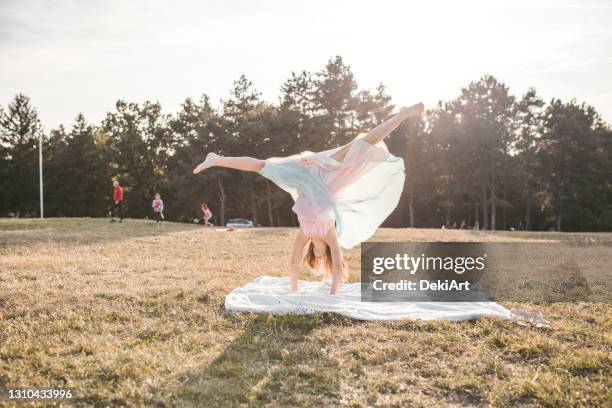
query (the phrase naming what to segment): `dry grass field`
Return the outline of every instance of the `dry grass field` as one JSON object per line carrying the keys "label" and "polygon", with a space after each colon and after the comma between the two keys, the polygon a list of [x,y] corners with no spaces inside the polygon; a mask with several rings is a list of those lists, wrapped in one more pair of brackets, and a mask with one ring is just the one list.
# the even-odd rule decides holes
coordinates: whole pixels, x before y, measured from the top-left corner
{"label": "dry grass field", "polygon": [[[166,223],[159,231],[152,222],[129,220],[124,224],[111,224],[101,219],[53,219],[49,220],[0,220],[0,388],[23,387],[73,388],[75,395],[72,403],[81,406],[354,406],[548,406],[612,406],[612,306],[604,303],[566,303],[522,305],[540,310],[551,323],[551,329],[536,329],[494,319],[482,319],[470,322],[361,322],[330,315],[301,316],[231,315],[224,312],[224,296],[232,289],[264,274],[284,275],[295,229],[287,228],[245,230],[228,232],[192,225]],[[381,229],[374,239],[406,241],[499,241],[553,239],[595,242],[605,251],[611,251],[612,234],[563,234]],[[353,280],[358,278],[360,252],[357,247],[347,254]],[[2,394],[0,404],[10,404]],[[509,309],[520,305],[504,303]]]}

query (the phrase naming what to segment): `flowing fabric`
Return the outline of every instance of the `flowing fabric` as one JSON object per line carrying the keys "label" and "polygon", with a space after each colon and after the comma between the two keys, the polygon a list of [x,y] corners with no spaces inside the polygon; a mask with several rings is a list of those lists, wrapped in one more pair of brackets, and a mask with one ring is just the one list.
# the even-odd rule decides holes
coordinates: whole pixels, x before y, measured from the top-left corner
{"label": "flowing fabric", "polygon": [[403,159],[390,154],[384,142],[373,145],[361,139],[365,134],[361,134],[351,144],[343,159],[339,161],[332,157],[341,147],[317,153],[307,151],[288,157],[267,159],[260,173],[291,195],[295,202],[293,209],[305,231],[313,233],[319,232],[320,226],[333,225],[334,219],[340,245],[345,249],[349,249],[371,237],[379,226],[396,207],[402,192],[405,178]]}

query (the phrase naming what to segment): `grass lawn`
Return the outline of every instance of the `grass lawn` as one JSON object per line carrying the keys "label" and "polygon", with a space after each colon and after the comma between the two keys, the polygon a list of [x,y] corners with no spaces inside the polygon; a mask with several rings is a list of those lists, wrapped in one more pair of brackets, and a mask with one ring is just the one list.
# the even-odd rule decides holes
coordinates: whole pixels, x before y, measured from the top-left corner
{"label": "grass lawn", "polygon": [[[227,232],[193,225],[166,223],[159,231],[153,222],[130,220],[123,224],[111,224],[101,219],[54,219],[46,220],[0,220],[0,389],[19,387],[73,388],[79,406],[424,406],[612,406],[612,307],[605,303],[565,303],[522,305],[540,310],[551,323],[551,329],[524,328],[512,322],[488,319],[466,322],[361,322],[330,315],[301,316],[231,315],[224,313],[224,297],[230,290],[263,274],[279,276],[285,275],[295,228],[268,228]],[[405,241],[496,241],[554,239],[594,242],[604,251],[612,250],[612,234],[568,234],[492,233],[454,230],[380,229],[374,239]],[[358,279],[360,253],[358,247],[346,253],[353,280]],[[520,305],[504,303],[509,309]]]}

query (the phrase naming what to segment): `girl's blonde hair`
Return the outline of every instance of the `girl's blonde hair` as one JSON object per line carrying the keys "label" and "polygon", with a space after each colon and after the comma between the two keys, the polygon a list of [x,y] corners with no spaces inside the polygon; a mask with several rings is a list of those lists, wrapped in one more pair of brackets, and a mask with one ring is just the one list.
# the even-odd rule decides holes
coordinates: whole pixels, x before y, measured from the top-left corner
{"label": "girl's blonde hair", "polygon": [[[326,245],[326,250],[322,261],[314,255],[314,244],[311,239],[308,245],[308,248],[304,257],[304,264],[308,266],[324,278],[331,278],[333,267],[333,262],[329,245]],[[349,275],[349,271],[347,266],[343,259],[342,270],[342,281],[344,282],[348,281]]]}

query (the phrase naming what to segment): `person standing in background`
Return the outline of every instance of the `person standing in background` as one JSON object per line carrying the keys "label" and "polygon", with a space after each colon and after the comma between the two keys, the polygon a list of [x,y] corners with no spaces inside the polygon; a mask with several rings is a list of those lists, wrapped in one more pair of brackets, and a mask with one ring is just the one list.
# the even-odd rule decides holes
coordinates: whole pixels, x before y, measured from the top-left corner
{"label": "person standing in background", "polygon": [[113,195],[113,204],[111,208],[111,222],[115,222],[114,216],[114,212],[115,208],[119,209],[120,224],[123,222],[123,205],[122,207],[123,199],[123,190],[118,181],[116,179],[113,183],[114,190]]}
{"label": "person standing in background", "polygon": [[152,203],[152,207],[154,212],[156,224],[161,227],[161,222],[162,222],[164,218],[163,214],[164,204],[161,198],[160,193],[156,193],[154,199]]}

